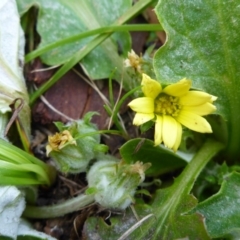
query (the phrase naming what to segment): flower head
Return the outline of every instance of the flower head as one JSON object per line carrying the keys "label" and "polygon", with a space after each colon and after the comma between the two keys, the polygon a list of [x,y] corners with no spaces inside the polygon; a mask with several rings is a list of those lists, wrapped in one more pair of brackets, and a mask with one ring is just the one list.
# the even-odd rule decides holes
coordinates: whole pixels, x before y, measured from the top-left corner
{"label": "flower head", "polygon": [[66,143],[68,143],[76,145],[76,141],[73,138],[71,134],[68,130],[64,130],[63,132],[57,133],[55,135],[51,136],[48,137],[48,143],[49,143],[46,147],[47,157],[51,151],[58,151],[64,147]]}
{"label": "flower head", "polygon": [[150,120],[155,120],[155,145],[159,145],[162,141],[165,145],[165,146],[176,151],[181,143],[182,131],[182,125],[192,130],[203,133],[211,133],[212,131],[210,124],[202,116],[208,115],[216,110],[216,108],[212,103],[218,98],[216,97],[201,91],[190,91],[191,81],[185,78],[176,83],[166,86],[164,89],[159,82],[150,78],[147,74],[142,74],[142,90],[145,96],[133,100],[128,104],[131,109],[136,112],[133,122],[133,124],[138,126]]}
{"label": "flower head", "polygon": [[133,51],[135,50],[131,50],[131,52],[128,52],[128,57],[124,62],[125,66],[127,67],[131,67],[135,69],[139,72],[141,72],[141,66],[143,62],[143,61],[142,57],[140,57]]}

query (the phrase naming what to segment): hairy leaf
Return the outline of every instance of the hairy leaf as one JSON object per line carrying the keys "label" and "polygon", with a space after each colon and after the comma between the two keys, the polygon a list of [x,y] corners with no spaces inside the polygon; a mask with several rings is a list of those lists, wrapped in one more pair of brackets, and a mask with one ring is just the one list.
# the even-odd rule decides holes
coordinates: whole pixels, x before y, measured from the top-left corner
{"label": "hairy leaf", "polygon": [[[54,0],[17,0],[20,13],[22,14],[34,5],[39,7],[39,11],[37,29],[41,37],[41,43],[39,47],[40,48],[61,39],[75,35],[89,30],[111,25],[118,18],[131,6],[131,0],[116,0],[112,1],[104,0],[96,1],[92,0],[76,1]],[[111,72],[117,67],[119,72],[123,67],[123,59],[119,56],[118,52],[126,52],[130,50],[130,38],[128,33],[120,33],[122,34],[113,35],[113,37],[108,39],[84,58],[81,63],[89,76],[93,79],[108,78]],[[86,45],[93,37],[82,40],[59,47],[41,56],[44,62],[50,65],[56,65],[65,63],[68,60],[78,51]]]}
{"label": "hairy leaf", "polygon": [[20,220],[20,217],[25,207],[25,203],[23,195],[21,193],[16,187],[12,186],[7,186],[5,187],[0,187],[0,236],[10,237],[11,238],[16,239],[19,224]]}
{"label": "hairy leaf", "polygon": [[240,202],[240,173],[232,173],[226,177],[219,192],[213,196],[206,200],[200,203],[194,210],[194,212],[197,212],[204,216],[206,225],[210,236],[213,238],[220,238],[225,237],[228,239],[239,239],[240,233],[240,221],[239,223],[240,210],[239,206]]}
{"label": "hairy leaf", "polygon": [[130,140],[126,143],[120,148],[120,152],[123,159],[128,163],[133,163],[137,161],[142,161],[140,162],[146,163],[150,162],[152,165],[146,172],[147,175],[154,175],[166,173],[175,169],[185,166],[187,162],[185,162],[182,158],[175,154],[171,151],[161,146],[154,146],[154,142],[150,140],[146,139],[142,139],[136,138],[137,139]]}
{"label": "hairy leaf", "polygon": [[[19,114],[19,118],[27,136],[30,138],[30,110],[28,106],[29,99],[25,83],[22,72],[22,69],[24,61],[24,35],[20,25],[19,13],[18,15],[16,4],[14,0],[4,0],[0,2],[0,110],[1,120],[0,118],[1,125],[0,134],[2,138],[5,128],[7,119],[5,114],[12,110],[9,106],[15,99],[20,98],[23,100],[23,107]],[[4,121],[4,124],[1,122]]]}
{"label": "hairy leaf", "polygon": [[29,223],[24,220],[20,218],[25,207],[25,203],[24,196],[15,186],[1,186],[0,189],[0,239],[26,240],[30,239],[47,240],[55,240],[50,236],[49,236],[44,233],[39,232],[33,229]]}
{"label": "hairy leaf", "polygon": [[[112,216],[104,222],[104,219],[94,217],[88,218],[84,225],[83,232],[84,236],[88,239],[101,239],[116,240],[118,239],[124,234],[132,227],[138,223],[138,221],[142,219],[147,216],[151,216],[151,211],[152,209],[147,205],[137,204],[137,205],[133,207],[135,212],[135,215],[133,212],[129,207],[124,213],[120,214],[120,213],[116,216]],[[135,227],[137,228],[141,228],[141,224],[140,227]],[[125,239],[130,239],[128,238],[122,238]]]}
{"label": "hairy leaf", "polygon": [[229,138],[228,150],[231,157],[239,153],[240,135],[240,129],[238,109],[240,108],[240,87],[239,83],[240,75],[240,57],[240,34],[239,30],[240,24],[240,19],[239,2],[224,0],[219,1],[195,0],[190,1],[186,0],[178,1],[177,0],[167,1],[160,0],[156,8],[156,13],[160,21],[168,36],[166,44],[155,54],[154,67],[158,80],[170,83],[178,81],[182,78],[186,77],[192,80],[194,88],[198,88],[218,97],[216,102],[218,109],[218,113],[222,114],[228,122]]}

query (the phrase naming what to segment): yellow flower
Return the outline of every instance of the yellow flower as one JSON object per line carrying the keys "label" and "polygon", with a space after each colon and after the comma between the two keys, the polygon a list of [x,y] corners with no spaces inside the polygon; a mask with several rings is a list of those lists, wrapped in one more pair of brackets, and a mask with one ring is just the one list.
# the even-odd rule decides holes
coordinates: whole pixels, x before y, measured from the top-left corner
{"label": "yellow flower", "polygon": [[139,72],[141,73],[141,66],[143,62],[143,61],[142,57],[140,57],[133,51],[135,50],[131,50],[131,52],[128,52],[128,57],[124,62],[125,66],[127,67],[131,67],[135,69]]}
{"label": "yellow flower", "polygon": [[49,143],[46,147],[46,151],[47,157],[51,151],[58,151],[64,147],[66,143],[68,143],[76,145],[76,142],[71,135],[71,134],[68,130],[64,130],[64,131],[60,133],[56,133],[56,134],[52,136],[48,136],[48,143]]}
{"label": "yellow flower", "polygon": [[169,85],[163,89],[159,82],[150,78],[147,74],[142,74],[142,90],[145,96],[133,100],[128,105],[136,114],[133,121],[133,124],[138,126],[150,120],[155,120],[155,134],[154,138],[156,146],[163,142],[165,146],[176,151],[181,143],[182,131],[182,125],[194,131],[205,133],[211,133],[212,131],[210,124],[202,116],[208,115],[216,110],[216,108],[212,103],[218,98],[216,97],[201,91],[190,91],[191,81],[185,78],[174,84]]}

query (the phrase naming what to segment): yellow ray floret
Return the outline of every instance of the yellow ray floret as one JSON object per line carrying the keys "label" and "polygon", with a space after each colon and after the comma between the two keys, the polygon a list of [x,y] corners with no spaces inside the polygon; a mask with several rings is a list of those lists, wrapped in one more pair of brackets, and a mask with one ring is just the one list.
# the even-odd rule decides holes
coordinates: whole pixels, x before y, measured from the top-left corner
{"label": "yellow ray floret", "polygon": [[60,133],[56,133],[55,135],[51,136],[48,137],[48,145],[46,147],[46,155],[48,156],[51,151],[58,151],[64,147],[67,143],[76,145],[77,144],[75,140],[73,138],[71,134],[68,130],[64,130],[64,131]]}
{"label": "yellow ray floret", "polygon": [[145,74],[142,74],[142,89],[144,96],[131,101],[128,105],[136,114],[133,120],[133,124],[138,126],[150,120],[155,120],[155,134],[154,138],[156,146],[163,142],[165,146],[176,151],[181,143],[182,131],[182,125],[192,130],[203,133],[211,133],[212,131],[211,126],[203,116],[213,113],[217,109],[212,103],[218,98],[202,91],[190,91],[191,85],[191,81],[185,78],[176,83],[167,86],[163,89],[160,83]]}

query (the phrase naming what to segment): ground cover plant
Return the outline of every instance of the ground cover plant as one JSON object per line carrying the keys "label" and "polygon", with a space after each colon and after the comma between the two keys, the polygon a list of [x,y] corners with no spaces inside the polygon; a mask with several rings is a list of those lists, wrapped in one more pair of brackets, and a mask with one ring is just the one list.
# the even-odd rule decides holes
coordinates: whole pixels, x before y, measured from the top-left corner
{"label": "ground cover plant", "polygon": [[200,0],[165,1],[141,0],[137,1],[125,0],[86,0],[82,1],[44,0],[3,0],[0,4],[0,173],[0,239],[164,239],[239,239],[240,233],[239,191],[240,183],[239,163],[240,149],[239,109],[240,105],[239,63],[240,43],[240,2],[227,0],[212,1]]}

